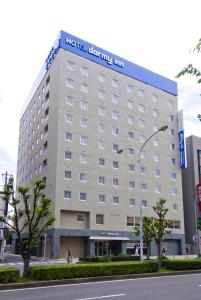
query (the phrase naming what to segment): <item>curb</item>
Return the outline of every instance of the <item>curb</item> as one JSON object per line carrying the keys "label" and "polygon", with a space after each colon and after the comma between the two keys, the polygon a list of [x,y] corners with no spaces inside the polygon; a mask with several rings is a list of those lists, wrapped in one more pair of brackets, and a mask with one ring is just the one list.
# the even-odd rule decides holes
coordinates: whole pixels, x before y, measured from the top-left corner
{"label": "curb", "polygon": [[42,281],[38,281],[26,283],[16,283],[0,284],[0,290],[24,289],[27,288],[46,287],[50,286],[63,285],[74,284],[91,282],[110,281],[114,280],[131,279],[158,277],[173,276],[180,275],[201,274],[201,270],[188,270],[186,271],[178,271],[159,273],[145,273],[141,274],[123,275],[108,276],[94,277],[81,278],[77,278],[58,280]]}

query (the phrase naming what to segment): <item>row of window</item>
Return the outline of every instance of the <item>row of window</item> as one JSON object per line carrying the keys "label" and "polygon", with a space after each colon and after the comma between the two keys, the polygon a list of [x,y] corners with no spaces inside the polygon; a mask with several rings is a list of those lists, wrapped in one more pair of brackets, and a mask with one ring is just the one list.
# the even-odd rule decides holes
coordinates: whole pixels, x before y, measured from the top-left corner
{"label": "row of window", "polygon": [[[88,145],[88,140],[89,140],[88,136],[82,135],[80,137],[80,144],[86,146]],[[105,149],[106,147],[106,142],[103,140],[98,140],[97,143],[97,147],[100,149]],[[73,140],[73,133],[69,132],[66,132],[65,136],[65,140],[69,142],[72,142]],[[117,152],[119,148],[118,144],[112,144],[112,151]],[[134,155],[134,149],[132,148],[128,148],[128,154],[130,155]],[[174,143],[170,143],[169,146],[170,150],[175,150],[175,145]],[[154,139],[154,146],[159,146],[159,139]],[[145,152],[142,151],[141,156],[141,158],[145,158]]]}
{"label": "row of window", "polygon": [[[66,65],[67,69],[71,71],[75,71],[75,63],[71,61],[67,61]],[[81,74],[85,76],[88,76],[89,74],[89,70],[87,67],[81,66],[80,71]],[[117,88],[120,86],[120,82],[118,79],[114,78],[112,78],[111,83],[112,86],[116,88]],[[98,80],[102,83],[106,83],[106,75],[102,73],[99,73],[98,76]],[[138,90],[138,96],[142,98],[146,97],[145,96],[145,92],[144,89],[140,88]],[[127,92],[133,94],[134,92],[134,86],[130,84],[128,84],[127,87]],[[153,94],[152,96],[152,100],[154,103],[158,102],[159,98],[157,95]],[[68,84],[71,86],[69,87],[74,87],[73,81],[72,83],[71,81],[72,79],[68,78],[67,81],[67,85]],[[100,90],[100,97],[104,98],[106,94],[107,93],[103,90]],[[173,106],[174,105],[172,100],[170,100],[168,101],[168,105],[171,109]],[[68,81],[68,80],[69,79],[69,83]]]}

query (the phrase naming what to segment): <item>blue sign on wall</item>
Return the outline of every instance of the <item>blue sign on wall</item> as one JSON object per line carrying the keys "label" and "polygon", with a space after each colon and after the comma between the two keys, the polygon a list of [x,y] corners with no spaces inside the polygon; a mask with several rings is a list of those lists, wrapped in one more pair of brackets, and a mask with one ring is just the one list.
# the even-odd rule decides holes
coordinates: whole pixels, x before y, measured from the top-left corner
{"label": "blue sign on wall", "polygon": [[186,168],[186,162],[185,147],[184,132],[183,128],[182,130],[179,131],[179,143],[180,159],[180,168]]}

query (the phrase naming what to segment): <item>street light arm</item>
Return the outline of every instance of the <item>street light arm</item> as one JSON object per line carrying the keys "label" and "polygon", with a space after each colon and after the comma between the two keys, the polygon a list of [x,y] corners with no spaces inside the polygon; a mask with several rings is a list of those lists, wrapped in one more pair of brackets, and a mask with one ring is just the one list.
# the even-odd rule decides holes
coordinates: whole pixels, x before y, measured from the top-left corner
{"label": "street light arm", "polygon": [[140,160],[141,153],[144,147],[150,139],[160,131],[165,131],[168,127],[168,125],[165,125],[161,127],[148,138],[144,143],[141,148],[139,152],[139,157],[138,162],[139,164]]}

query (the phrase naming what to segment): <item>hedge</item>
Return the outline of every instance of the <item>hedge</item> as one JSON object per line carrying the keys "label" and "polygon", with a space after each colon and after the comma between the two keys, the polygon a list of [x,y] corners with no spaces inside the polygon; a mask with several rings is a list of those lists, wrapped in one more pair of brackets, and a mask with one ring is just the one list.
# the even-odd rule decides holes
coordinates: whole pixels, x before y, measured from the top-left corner
{"label": "hedge", "polygon": [[66,279],[75,278],[94,277],[105,276],[120,275],[133,274],[146,273],[157,272],[158,266],[156,262],[115,262],[113,263],[87,264],[64,265],[60,266],[35,266],[30,268],[30,277],[36,280],[47,280]]}
{"label": "hedge", "polygon": [[19,281],[18,280],[20,276],[20,272],[19,269],[15,268],[0,268],[0,283],[7,283]]}
{"label": "hedge", "polygon": [[79,261],[82,262],[106,262],[113,261],[111,262],[126,261],[140,261],[140,256],[121,255],[117,256],[110,256],[112,257],[106,256],[97,256],[87,257],[83,257],[79,258]]}
{"label": "hedge", "polygon": [[180,260],[163,260],[162,263],[162,267],[169,270],[176,270],[174,271],[181,270],[194,270],[201,269],[201,259],[182,259]]}

